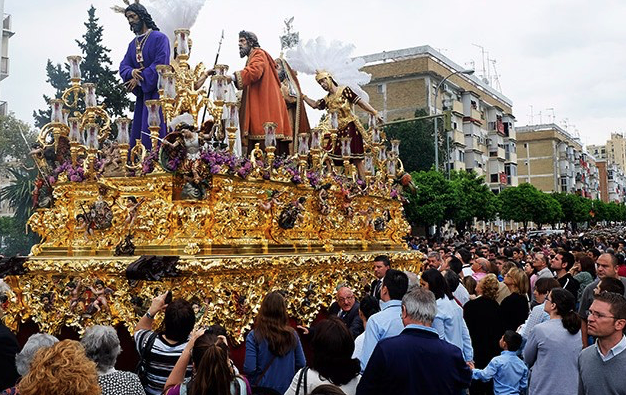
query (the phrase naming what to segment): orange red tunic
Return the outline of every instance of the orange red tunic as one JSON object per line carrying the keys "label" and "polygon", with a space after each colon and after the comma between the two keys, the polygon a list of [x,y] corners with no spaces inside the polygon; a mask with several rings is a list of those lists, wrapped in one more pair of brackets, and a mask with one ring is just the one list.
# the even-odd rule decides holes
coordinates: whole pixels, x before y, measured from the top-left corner
{"label": "orange red tunic", "polygon": [[264,140],[264,134],[263,124],[268,121],[277,123],[276,134],[277,141],[286,135],[291,137],[292,133],[286,106],[281,91],[279,78],[276,69],[276,65],[272,57],[265,51],[259,48],[253,48],[248,58],[246,66],[243,70],[235,72],[235,83],[238,89],[243,89],[240,113],[240,123],[242,136],[246,136],[250,140]]}

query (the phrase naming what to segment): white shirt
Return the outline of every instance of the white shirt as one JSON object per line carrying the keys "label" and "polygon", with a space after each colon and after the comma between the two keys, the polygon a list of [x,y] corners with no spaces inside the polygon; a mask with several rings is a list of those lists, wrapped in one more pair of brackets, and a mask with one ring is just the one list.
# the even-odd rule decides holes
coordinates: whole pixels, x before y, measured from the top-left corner
{"label": "white shirt", "polygon": [[626,336],[623,336],[621,340],[614,347],[610,349],[606,356],[603,355],[597,343],[597,341],[595,345],[598,352],[603,362],[605,362],[613,358],[625,350],[626,350]]}

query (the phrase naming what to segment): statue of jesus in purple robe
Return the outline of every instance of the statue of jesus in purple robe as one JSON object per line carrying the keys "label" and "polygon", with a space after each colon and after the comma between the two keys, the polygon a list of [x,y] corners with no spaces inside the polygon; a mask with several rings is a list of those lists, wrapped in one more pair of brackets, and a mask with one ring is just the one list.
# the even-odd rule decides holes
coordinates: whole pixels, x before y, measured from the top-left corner
{"label": "statue of jesus in purple robe", "polygon": [[[157,86],[158,76],[156,69],[156,65],[169,64],[170,56],[170,48],[169,41],[166,35],[161,33],[144,6],[137,3],[133,3],[125,9],[125,15],[130,25],[131,30],[137,35],[130,43],[124,58],[121,63],[119,71],[128,91],[133,93],[136,97],[135,107],[130,139],[131,148],[135,143],[136,139],[140,139],[147,150],[151,149],[151,141],[149,135],[147,116],[148,112],[145,104],[145,100],[160,99]],[[161,113],[161,123],[160,138],[166,134],[166,127]]]}

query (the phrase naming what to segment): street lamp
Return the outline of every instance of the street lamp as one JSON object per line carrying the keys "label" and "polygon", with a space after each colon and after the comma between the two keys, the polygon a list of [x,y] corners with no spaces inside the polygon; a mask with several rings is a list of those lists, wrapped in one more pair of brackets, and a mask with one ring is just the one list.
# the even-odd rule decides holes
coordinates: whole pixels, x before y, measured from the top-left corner
{"label": "street lamp", "polygon": [[[453,72],[440,81],[436,88],[434,103],[435,115],[437,112],[437,108],[436,108],[439,91],[444,82],[454,75],[459,74],[463,74],[470,75],[474,73],[474,69],[469,69],[465,70],[460,70]],[[434,119],[435,137],[434,141],[435,149],[435,168],[438,172],[439,166],[439,158],[438,135],[438,119],[436,116]]]}

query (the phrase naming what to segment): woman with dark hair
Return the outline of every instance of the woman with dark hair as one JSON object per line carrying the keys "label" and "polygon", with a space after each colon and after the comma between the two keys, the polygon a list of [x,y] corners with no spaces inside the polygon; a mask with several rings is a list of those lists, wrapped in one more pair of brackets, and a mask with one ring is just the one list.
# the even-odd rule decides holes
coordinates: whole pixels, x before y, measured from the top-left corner
{"label": "woman with dark hair", "polygon": [[[359,306],[359,310],[358,314],[363,324],[363,328],[365,329],[369,317],[376,313],[380,311],[380,306],[378,300],[374,297],[370,295],[366,295],[360,302]],[[354,341],[355,345],[354,350],[352,357],[359,359],[361,355],[365,333],[365,330],[361,334],[356,337]]]}
{"label": "woman with dark hair", "polygon": [[578,301],[581,300],[584,289],[595,280],[596,276],[595,263],[588,255],[582,252],[580,252],[575,254],[575,262],[569,272],[572,274],[574,279],[578,281],[580,285],[576,296]]}
{"label": "woman with dark hair", "polygon": [[[483,369],[488,365],[492,358],[500,354],[499,341],[501,337],[498,310],[499,306],[496,300],[499,288],[497,278],[495,274],[490,273],[481,279],[478,283],[476,290],[478,297],[466,303],[463,308],[464,314],[463,316],[468,328],[473,347],[475,351],[474,360],[476,369]],[[470,390],[472,395],[481,394],[493,394],[493,389],[491,383],[486,383],[477,381],[473,381]]]}
{"label": "woman with dark hair", "polygon": [[[193,332],[190,339],[165,384],[164,395],[247,395],[247,384],[245,380],[236,374],[230,361],[226,337],[205,333],[204,328]],[[191,378],[185,379],[185,371],[191,359],[194,373]]]}
{"label": "woman with dark hair", "polygon": [[353,359],[354,342],[348,329],[340,318],[332,316],[317,325],[312,341],[314,357],[310,368],[303,368],[295,375],[288,390],[284,393],[285,395],[308,394],[319,385],[326,384],[332,384],[338,387],[348,395],[354,395],[360,378],[360,363],[358,359]]}
{"label": "woman with dark hair", "polygon": [[473,362],[473,350],[468,328],[463,318],[463,310],[454,299],[442,274],[437,269],[428,269],[423,274],[420,280],[420,286],[434,293],[437,303],[437,313],[432,324],[433,329],[437,330],[440,338],[460,348],[466,362]]}
{"label": "woman with dark hair", "polygon": [[527,295],[529,288],[529,279],[525,272],[517,267],[513,267],[505,274],[504,283],[508,288],[511,294],[502,300],[499,310],[502,325],[501,334],[508,330],[517,331],[518,327],[524,323],[529,313],[529,304]]}
{"label": "woman with dark hair", "polygon": [[254,329],[246,336],[246,350],[243,370],[253,386],[270,388],[280,393],[285,393],[296,371],[305,366],[306,362],[300,341],[295,331],[289,324],[287,309],[283,296],[276,290],[266,295],[262,302],[259,312],[255,320]]}
{"label": "woman with dark hair", "polygon": [[580,332],[581,320],[575,311],[575,298],[569,291],[559,288],[552,288],[545,300],[545,310],[550,316],[550,320],[535,326],[531,333],[523,353],[525,362],[531,369],[529,395],[556,394],[575,394],[578,390],[578,356],[582,349],[582,345]]}

